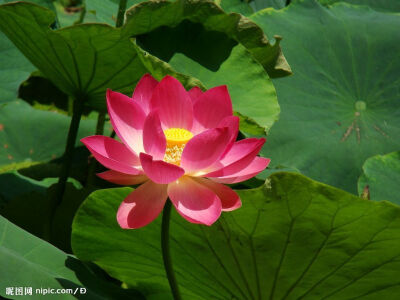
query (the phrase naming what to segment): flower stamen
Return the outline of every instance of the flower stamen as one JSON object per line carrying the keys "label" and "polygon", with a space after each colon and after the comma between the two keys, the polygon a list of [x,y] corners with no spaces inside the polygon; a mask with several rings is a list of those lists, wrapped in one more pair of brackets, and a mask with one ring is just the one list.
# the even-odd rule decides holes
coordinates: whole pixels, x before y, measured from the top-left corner
{"label": "flower stamen", "polygon": [[181,128],[170,128],[165,130],[164,129],[164,133],[167,141],[167,146],[164,158],[164,161],[170,163],[177,165],[180,165],[181,156],[184,148],[186,144],[193,136],[191,132],[185,129]]}

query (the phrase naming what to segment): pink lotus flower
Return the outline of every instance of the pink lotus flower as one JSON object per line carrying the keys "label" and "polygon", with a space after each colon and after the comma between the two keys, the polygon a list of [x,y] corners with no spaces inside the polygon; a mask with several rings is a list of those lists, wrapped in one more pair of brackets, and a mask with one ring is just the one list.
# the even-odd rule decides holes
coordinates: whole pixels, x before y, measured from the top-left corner
{"label": "pink lotus flower", "polygon": [[111,138],[103,136],[90,136],[81,140],[100,163],[111,170],[98,174],[101,178],[117,184],[132,185],[143,183],[124,200],[118,210],[117,219],[122,228],[139,228],[152,222],[161,212],[168,196],[181,216],[193,223],[211,225],[218,219],[222,211],[231,211],[241,207],[241,201],[238,195],[224,183],[237,183],[253,177],[267,167],[270,160],[256,156],[266,140],[253,138],[236,141],[239,128],[239,118],[233,115],[231,100],[226,86],[219,86],[203,92],[198,88],[194,88],[187,92],[176,78],[167,76],[159,82],[149,75],[145,75],[138,84],[132,98],[107,90],[107,102],[111,123],[122,143]]}

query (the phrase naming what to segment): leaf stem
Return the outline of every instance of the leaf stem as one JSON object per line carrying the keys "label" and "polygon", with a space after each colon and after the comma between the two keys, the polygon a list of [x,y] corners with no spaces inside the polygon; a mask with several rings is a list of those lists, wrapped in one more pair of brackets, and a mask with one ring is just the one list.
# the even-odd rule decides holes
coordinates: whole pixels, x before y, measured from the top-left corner
{"label": "leaf stem", "polygon": [[86,7],[84,3],[81,7],[80,15],[78,20],[74,22],[74,25],[82,24],[84,20],[86,13]]}
{"label": "leaf stem", "polygon": [[77,135],[82,114],[83,113],[84,103],[82,99],[75,99],[73,103],[73,113],[69,129],[65,151],[63,156],[63,160],[59,179],[57,187],[55,202],[56,208],[62,201],[63,195],[65,191],[66,184],[69,174],[73,157],[76,140]]}
{"label": "leaf stem", "polygon": [[171,201],[168,199],[163,210],[162,222],[161,233],[161,244],[162,254],[164,266],[171,290],[174,300],[180,300],[182,299],[179,292],[179,288],[174,274],[172,262],[170,253],[169,240],[169,230],[171,210]]}
{"label": "leaf stem", "polygon": [[57,208],[61,205],[66,186],[66,184],[69,174],[73,157],[76,139],[83,110],[84,106],[83,100],[76,98],[74,102],[72,98],[68,98],[70,99],[69,104],[70,108],[72,105],[73,112],[70,124],[65,151],[63,157],[59,179],[56,188],[54,195],[54,199],[50,198],[50,202],[49,213],[49,217],[48,222],[44,228],[43,235],[44,239],[50,242],[52,237],[52,229],[55,222],[55,219]]}
{"label": "leaf stem", "polygon": [[120,0],[119,2],[118,13],[116,22],[116,26],[117,28],[122,26],[124,21],[124,16],[126,8],[127,2],[127,0]]}
{"label": "leaf stem", "polygon": [[73,105],[74,101],[72,97],[70,96],[68,96],[68,116],[72,116],[73,112]]}

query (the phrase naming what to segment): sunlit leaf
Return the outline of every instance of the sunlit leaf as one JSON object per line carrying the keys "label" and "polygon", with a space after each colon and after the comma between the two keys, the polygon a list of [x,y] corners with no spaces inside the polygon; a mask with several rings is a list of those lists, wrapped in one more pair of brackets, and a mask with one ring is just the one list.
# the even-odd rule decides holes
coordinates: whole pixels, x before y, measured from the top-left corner
{"label": "sunlit leaf", "polygon": [[282,45],[294,72],[293,76],[274,81],[282,111],[280,119],[272,129],[263,151],[264,155],[271,158],[272,166],[281,165],[299,170],[308,176],[355,193],[362,165],[367,158],[377,154],[383,154],[400,149],[400,103],[399,99],[400,39],[400,19],[397,15],[377,12],[365,6],[353,6],[346,4],[339,4],[326,8],[312,0],[296,1],[283,10],[264,10],[253,15],[252,19],[262,27],[268,35],[277,34],[285,37]]}
{"label": "sunlit leaf", "polygon": [[131,92],[135,84],[140,78],[147,71],[137,56],[134,48],[129,39],[121,39],[119,30],[104,24],[88,24],[78,25],[57,30],[52,30],[49,26],[54,22],[55,16],[52,11],[32,4],[23,2],[0,5],[0,28],[35,66],[63,92],[98,109],[105,110],[105,92],[107,87],[116,90],[126,90]]}
{"label": "sunlit leaf", "polygon": [[[17,100],[0,106],[0,171],[4,167],[3,172],[11,170],[5,166],[16,163],[15,168],[27,167],[32,163],[47,161],[60,156],[65,151],[66,138],[70,122],[70,117],[53,112],[36,110],[22,100]],[[92,120],[82,120],[78,136],[80,138],[91,135],[95,132],[96,121]],[[80,143],[78,138],[77,144]]]}
{"label": "sunlit leaf", "polygon": [[239,13],[245,16],[249,16],[258,11],[263,9],[268,8],[280,9],[286,7],[286,0],[215,0],[215,2],[219,4],[226,12],[234,12]]}
{"label": "sunlit leaf", "polygon": [[242,14],[242,15],[246,16],[250,15],[254,13],[254,10],[248,1],[236,0],[215,0],[215,4],[216,3],[221,6],[221,7],[224,11],[229,13],[233,12]]}
{"label": "sunlit leaf", "polygon": [[[384,298],[391,299],[400,292],[400,229],[400,208],[387,202],[375,202],[361,199],[348,193],[292,173],[278,173],[271,176],[268,182],[260,188],[238,191],[244,206],[235,212],[224,213],[215,225],[208,227],[189,223],[176,213],[172,213],[171,236],[171,251],[176,275],[185,299],[377,299]],[[169,290],[161,258],[160,243],[160,218],[144,228],[132,230],[123,230],[118,226],[115,215],[120,203],[132,191],[129,187],[96,191],[89,196],[77,213],[73,226],[72,246],[75,254],[84,261],[93,261],[107,271],[110,275],[138,288],[146,295],[162,290]]]}
{"label": "sunlit leaf", "polygon": [[[249,20],[236,14],[227,14],[210,2],[189,1],[184,0],[176,2],[159,2],[143,3],[133,7],[127,13],[127,22],[123,30],[123,34],[136,37],[136,41],[142,48],[166,62],[177,72],[198,78],[206,89],[221,85],[227,85],[232,99],[234,110],[261,127],[267,132],[277,119],[280,111],[274,87],[267,73],[261,64],[256,60],[252,54],[263,53],[263,58],[267,59],[275,50],[280,51],[277,43],[273,46],[259,41],[265,37],[258,27],[254,26]],[[164,17],[156,18],[157,22],[152,21],[155,15]],[[244,35],[244,31],[248,34],[246,39]],[[148,27],[142,24],[152,24]],[[168,17],[172,15],[177,16],[174,18]],[[187,8],[182,11],[182,6]]]}
{"label": "sunlit leaf", "polygon": [[[190,74],[197,78],[208,88],[221,85],[227,85],[232,99],[233,109],[253,122],[256,127],[263,127],[264,131],[268,131],[279,117],[280,110],[275,89],[270,78],[260,64],[255,61],[249,53],[241,45],[237,45],[232,50],[229,57],[222,63],[217,71],[210,70],[204,67],[182,54],[178,53],[173,56],[169,62],[178,72],[185,74]],[[246,128],[242,126],[241,130],[246,131]]]}
{"label": "sunlit leaf", "polygon": [[[121,32],[125,36],[136,36],[146,34],[162,27],[175,28],[181,34],[190,29],[190,34],[186,36],[186,40],[175,39],[184,45],[169,45],[162,41],[157,42],[169,47],[162,50],[162,54],[169,56],[173,46],[179,49],[181,53],[193,55],[196,62],[212,64],[215,69],[215,62],[221,62],[221,58],[234,45],[235,41],[243,45],[262,65],[267,71],[270,77],[281,77],[291,74],[290,68],[280,48],[279,43],[271,44],[260,28],[250,20],[238,14],[227,14],[217,5],[211,1],[187,0],[167,1],[147,1],[132,7],[126,13],[127,21]],[[209,49],[204,45],[200,48],[194,49],[187,39],[198,40],[202,39],[212,45]],[[215,57],[208,55],[212,49]],[[155,55],[161,58],[159,50]],[[156,37],[162,38],[162,33]],[[186,51],[190,49],[193,53]]]}
{"label": "sunlit leaf", "polygon": [[262,10],[262,9],[271,7],[275,9],[280,9],[285,7],[287,0],[251,0],[250,3],[251,7],[256,11]]}
{"label": "sunlit leaf", "polygon": [[378,155],[367,159],[363,165],[363,172],[358,181],[358,191],[361,196],[364,191],[369,194],[371,200],[388,200],[398,204],[400,204],[400,197],[399,193],[400,189],[400,152],[395,152],[384,155]]}
{"label": "sunlit leaf", "polygon": [[[115,26],[117,17],[119,0],[85,0],[86,11],[87,9],[85,21],[90,21],[93,19],[98,22],[103,22]],[[127,0],[127,8],[139,3],[147,0]]]}
{"label": "sunlit leaf", "polygon": [[392,0],[318,0],[320,3],[330,5],[334,4],[338,2],[346,2],[350,4],[359,5],[367,5],[374,9],[382,11],[395,12],[400,12],[400,1]]}

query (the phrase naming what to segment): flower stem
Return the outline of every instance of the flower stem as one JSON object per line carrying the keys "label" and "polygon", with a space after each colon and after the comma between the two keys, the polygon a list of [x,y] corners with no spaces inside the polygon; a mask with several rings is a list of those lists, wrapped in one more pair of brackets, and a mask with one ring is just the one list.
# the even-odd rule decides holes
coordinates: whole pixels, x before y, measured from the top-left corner
{"label": "flower stem", "polygon": [[164,266],[169,283],[174,300],[180,300],[182,299],[180,295],[178,286],[173,269],[171,257],[170,253],[169,240],[169,230],[171,210],[171,203],[168,199],[163,210],[162,222],[161,235],[161,244],[162,254]]}

